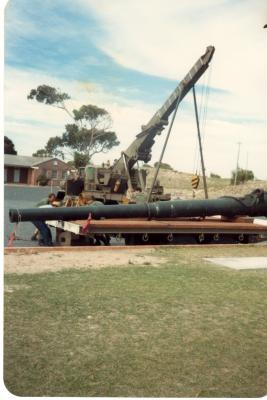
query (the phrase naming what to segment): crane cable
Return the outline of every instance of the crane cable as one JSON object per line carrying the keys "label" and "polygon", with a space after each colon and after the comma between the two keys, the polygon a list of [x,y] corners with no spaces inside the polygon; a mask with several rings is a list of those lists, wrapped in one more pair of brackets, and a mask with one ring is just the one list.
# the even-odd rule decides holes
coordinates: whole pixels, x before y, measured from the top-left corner
{"label": "crane cable", "polygon": [[207,83],[206,88],[205,101],[203,113],[202,123],[202,127],[201,132],[202,130],[202,144],[204,145],[206,130],[207,119],[208,105],[209,98],[210,92],[210,85],[212,69],[212,65],[211,63],[211,67],[208,72]]}
{"label": "crane cable", "polygon": [[[196,174],[194,175],[198,175],[199,165],[199,145],[197,137],[196,136],[195,144],[194,157],[193,170],[192,172]],[[203,85],[200,87],[202,87],[201,94],[199,110],[199,119],[202,127],[202,109],[203,105],[204,91],[206,86],[206,82],[204,81]],[[204,80],[206,76],[207,75],[204,75]],[[202,128],[201,131],[202,133]]]}
{"label": "crane cable", "polygon": [[[199,111],[200,119],[201,130],[200,130],[202,145],[204,144],[207,118],[207,113],[208,105],[210,90],[210,85],[212,70],[212,64],[211,62],[210,67],[208,73],[206,76],[206,82],[202,85],[201,96]],[[199,145],[197,137],[195,147],[194,155],[193,174],[194,172],[197,176],[198,175],[200,171],[200,162]]]}

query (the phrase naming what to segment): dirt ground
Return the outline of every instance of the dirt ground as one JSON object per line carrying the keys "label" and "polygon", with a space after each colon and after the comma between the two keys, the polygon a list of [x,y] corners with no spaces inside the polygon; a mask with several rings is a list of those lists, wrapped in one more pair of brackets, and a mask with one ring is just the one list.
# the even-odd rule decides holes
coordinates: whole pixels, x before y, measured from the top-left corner
{"label": "dirt ground", "polygon": [[156,251],[152,248],[146,249],[139,249],[127,250],[108,250],[100,252],[96,251],[69,251],[65,252],[61,251],[38,252],[38,250],[32,251],[28,255],[26,251],[22,252],[7,254],[4,257],[4,269],[5,273],[14,273],[19,274],[30,273],[55,272],[60,270],[73,268],[80,269],[98,269],[116,266],[134,265],[142,267],[145,266],[152,266],[156,267],[165,262],[165,258],[152,254]]}

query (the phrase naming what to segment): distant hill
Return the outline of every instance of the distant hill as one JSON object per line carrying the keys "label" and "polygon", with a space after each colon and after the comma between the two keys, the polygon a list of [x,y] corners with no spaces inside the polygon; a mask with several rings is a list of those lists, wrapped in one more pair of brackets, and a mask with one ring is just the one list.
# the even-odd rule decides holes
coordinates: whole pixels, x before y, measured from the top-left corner
{"label": "distant hill", "polygon": [[[208,192],[209,198],[215,198],[226,195],[231,196],[242,196],[257,188],[262,188],[267,191],[267,181],[261,180],[248,181],[244,184],[235,186],[230,185],[230,178],[209,178],[208,176],[207,180]],[[187,199],[192,198],[193,189],[192,191],[191,180],[193,174],[163,169],[159,171],[159,178],[160,183],[164,188],[164,193],[171,193],[172,197],[177,197]],[[204,198],[203,180],[201,176],[199,187],[196,191],[196,198]],[[149,187],[152,183],[155,172],[155,168],[148,168],[147,186]]]}

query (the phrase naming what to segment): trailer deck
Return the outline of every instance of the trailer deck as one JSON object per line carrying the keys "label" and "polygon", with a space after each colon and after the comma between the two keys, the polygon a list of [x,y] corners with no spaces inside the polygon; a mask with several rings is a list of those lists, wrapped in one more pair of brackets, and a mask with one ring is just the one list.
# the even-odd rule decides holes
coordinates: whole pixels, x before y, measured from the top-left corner
{"label": "trailer deck", "polygon": [[171,219],[165,220],[129,219],[108,219],[98,220],[56,221],[46,221],[49,226],[56,228],[57,232],[57,241],[66,245],[66,243],[71,244],[72,238],[84,237],[96,234],[107,234],[120,235],[124,237],[131,235],[172,235],[205,235],[225,235],[240,235],[258,235],[262,236],[267,235],[267,220],[256,218],[245,217],[228,220],[219,217],[213,218],[211,217],[204,219],[197,218],[193,219]]}

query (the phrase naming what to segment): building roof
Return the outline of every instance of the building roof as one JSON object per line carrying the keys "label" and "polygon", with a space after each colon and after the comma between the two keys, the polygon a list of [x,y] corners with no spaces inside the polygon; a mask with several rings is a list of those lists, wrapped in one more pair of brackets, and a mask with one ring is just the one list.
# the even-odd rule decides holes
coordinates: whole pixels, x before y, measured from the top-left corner
{"label": "building roof", "polygon": [[4,157],[4,165],[7,166],[27,167],[33,167],[42,163],[50,160],[57,159],[56,157],[37,157],[25,156],[15,155],[5,154]]}

